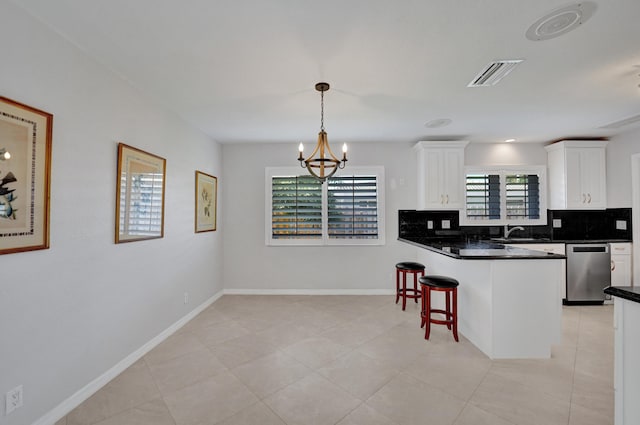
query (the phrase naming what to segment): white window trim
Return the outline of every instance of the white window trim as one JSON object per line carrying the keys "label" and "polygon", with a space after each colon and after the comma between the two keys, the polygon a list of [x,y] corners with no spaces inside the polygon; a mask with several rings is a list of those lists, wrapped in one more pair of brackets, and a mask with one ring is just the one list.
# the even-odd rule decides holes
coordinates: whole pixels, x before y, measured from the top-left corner
{"label": "white window trim", "polygon": [[322,237],[315,239],[272,239],[272,177],[281,176],[297,176],[304,175],[308,171],[299,167],[265,167],[265,245],[270,246],[376,246],[385,245],[385,174],[383,166],[351,166],[336,173],[336,176],[363,175],[377,175],[377,197],[378,239],[351,239],[347,238],[341,239],[329,238],[328,234],[327,183],[323,184],[322,199]]}
{"label": "white window trim", "polygon": [[[542,165],[505,165],[501,166],[468,166],[464,168],[464,180],[466,183],[466,176],[470,174],[500,174],[500,208],[501,218],[498,220],[471,220],[467,218],[466,211],[466,186],[464,189],[464,206],[460,213],[460,224],[466,226],[521,225],[531,226],[532,225],[547,225],[547,167]],[[539,176],[540,196],[540,219],[508,219],[505,217],[506,213],[506,188],[504,184],[504,177],[508,174],[536,174]]]}

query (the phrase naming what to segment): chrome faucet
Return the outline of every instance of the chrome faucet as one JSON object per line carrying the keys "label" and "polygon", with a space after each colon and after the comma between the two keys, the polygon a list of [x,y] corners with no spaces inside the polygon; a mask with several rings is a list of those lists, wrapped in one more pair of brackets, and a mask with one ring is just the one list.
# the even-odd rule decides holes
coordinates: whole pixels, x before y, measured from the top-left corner
{"label": "chrome faucet", "polygon": [[509,230],[509,225],[505,225],[504,228],[504,238],[507,239],[508,239],[511,233],[517,230],[519,230],[524,231],[525,229],[521,226],[516,226],[510,229]]}

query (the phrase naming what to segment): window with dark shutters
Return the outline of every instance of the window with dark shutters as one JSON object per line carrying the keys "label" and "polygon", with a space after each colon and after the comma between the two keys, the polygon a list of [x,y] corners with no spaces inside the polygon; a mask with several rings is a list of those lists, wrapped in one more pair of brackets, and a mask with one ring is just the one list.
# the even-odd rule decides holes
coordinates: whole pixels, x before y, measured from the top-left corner
{"label": "window with dark shutters", "polygon": [[542,189],[546,187],[546,168],[542,166],[527,166],[523,167],[507,167],[503,168],[495,167],[467,167],[465,175],[465,210],[460,223],[468,225],[479,225],[514,224],[531,225],[546,224],[546,199]]}
{"label": "window with dark shutters", "polygon": [[362,238],[369,239],[378,237],[378,201],[377,180],[376,176],[369,176],[354,175],[330,178],[328,182],[328,238],[350,238],[355,239]]}
{"label": "window with dark shutters", "polygon": [[266,245],[384,245],[384,169],[380,167],[352,167],[349,174],[334,176],[322,184],[309,175],[300,175],[300,169],[285,167],[267,167],[266,172],[267,185],[266,208]]}
{"label": "window with dark shutters", "polygon": [[272,177],[272,237],[276,239],[299,238],[322,238],[322,185],[315,179],[310,176],[293,176],[291,177]]}

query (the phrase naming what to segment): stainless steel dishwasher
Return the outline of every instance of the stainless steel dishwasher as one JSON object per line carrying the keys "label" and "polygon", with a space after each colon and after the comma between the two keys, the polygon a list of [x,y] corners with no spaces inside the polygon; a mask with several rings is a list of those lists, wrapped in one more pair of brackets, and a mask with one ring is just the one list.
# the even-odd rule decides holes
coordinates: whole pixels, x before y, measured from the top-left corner
{"label": "stainless steel dishwasher", "polygon": [[605,287],[610,286],[611,278],[611,263],[609,245],[606,243],[590,243],[585,244],[566,244],[567,268],[567,292],[566,299],[567,303],[582,304],[599,304],[604,301],[605,295],[603,291]]}

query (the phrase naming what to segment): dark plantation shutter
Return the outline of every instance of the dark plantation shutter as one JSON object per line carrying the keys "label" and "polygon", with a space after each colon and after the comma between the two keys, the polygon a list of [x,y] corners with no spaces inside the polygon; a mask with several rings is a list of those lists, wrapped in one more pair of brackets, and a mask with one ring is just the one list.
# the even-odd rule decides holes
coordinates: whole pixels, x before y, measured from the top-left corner
{"label": "dark plantation shutter", "polygon": [[470,174],[466,176],[466,217],[473,220],[500,219],[500,176],[487,174]]}
{"label": "dark plantation shutter", "polygon": [[328,180],[328,237],[335,239],[374,239],[378,237],[378,196],[377,177],[373,175],[357,175],[355,176],[346,176],[334,177]]}
{"label": "dark plantation shutter", "polygon": [[289,176],[285,177],[272,177],[272,239],[302,239],[307,238],[314,239],[322,237],[322,186],[317,180],[310,176]]}
{"label": "dark plantation shutter", "polygon": [[522,175],[506,175],[506,213],[507,219],[540,219],[540,200],[539,175]]}

